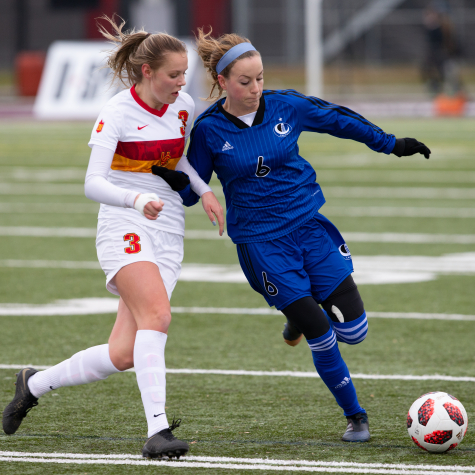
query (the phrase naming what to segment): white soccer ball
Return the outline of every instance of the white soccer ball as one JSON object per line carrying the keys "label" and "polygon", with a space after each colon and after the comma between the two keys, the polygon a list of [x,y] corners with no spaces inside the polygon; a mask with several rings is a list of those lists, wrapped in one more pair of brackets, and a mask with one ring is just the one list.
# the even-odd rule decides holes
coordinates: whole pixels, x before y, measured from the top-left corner
{"label": "white soccer ball", "polygon": [[468,424],[467,414],[464,407],[458,399],[445,392],[431,392],[422,396],[415,401],[410,408],[407,417],[407,426],[408,432],[414,443],[422,449],[431,452],[445,452],[454,448],[461,442],[467,430]]}

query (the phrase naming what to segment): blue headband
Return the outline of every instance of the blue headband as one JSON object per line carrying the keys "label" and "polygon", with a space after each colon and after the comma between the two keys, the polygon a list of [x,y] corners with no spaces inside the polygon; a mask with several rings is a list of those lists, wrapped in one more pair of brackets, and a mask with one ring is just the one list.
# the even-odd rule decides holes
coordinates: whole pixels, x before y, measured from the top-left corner
{"label": "blue headband", "polygon": [[252,45],[253,44],[246,42],[237,45],[233,47],[222,56],[218,63],[216,67],[216,72],[219,74],[232,62],[240,56],[245,53],[249,51],[257,51]]}

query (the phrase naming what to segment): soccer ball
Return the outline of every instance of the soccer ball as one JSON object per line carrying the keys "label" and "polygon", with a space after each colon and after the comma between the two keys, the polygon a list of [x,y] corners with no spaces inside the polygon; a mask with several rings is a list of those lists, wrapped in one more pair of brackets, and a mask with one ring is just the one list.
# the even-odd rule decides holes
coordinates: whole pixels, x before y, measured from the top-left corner
{"label": "soccer ball", "polygon": [[467,430],[468,424],[467,414],[464,407],[458,399],[445,392],[431,392],[422,396],[415,401],[410,408],[407,417],[407,426],[408,432],[414,443],[422,449],[431,452],[445,452],[454,448],[461,442]]}

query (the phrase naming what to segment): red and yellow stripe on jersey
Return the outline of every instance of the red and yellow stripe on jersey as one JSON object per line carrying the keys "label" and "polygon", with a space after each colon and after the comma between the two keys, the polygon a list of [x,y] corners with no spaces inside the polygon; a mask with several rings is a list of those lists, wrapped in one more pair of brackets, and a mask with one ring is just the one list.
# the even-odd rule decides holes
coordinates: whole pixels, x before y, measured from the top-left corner
{"label": "red and yellow stripe on jersey", "polygon": [[177,139],[149,141],[127,142],[118,142],[111,166],[113,170],[148,173],[151,173],[151,166],[156,165],[161,166],[169,169],[174,170],[184,151],[185,143],[185,139],[182,137]]}

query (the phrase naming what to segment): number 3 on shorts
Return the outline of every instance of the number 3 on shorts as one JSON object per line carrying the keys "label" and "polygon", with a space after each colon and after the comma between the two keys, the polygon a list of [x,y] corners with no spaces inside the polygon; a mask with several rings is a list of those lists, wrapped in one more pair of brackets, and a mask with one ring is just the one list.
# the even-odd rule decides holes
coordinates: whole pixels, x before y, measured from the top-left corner
{"label": "number 3 on shorts", "polygon": [[133,254],[137,253],[141,251],[140,237],[137,234],[133,233],[128,233],[123,237],[124,241],[129,241],[129,246],[124,249],[125,253],[129,254]]}

